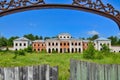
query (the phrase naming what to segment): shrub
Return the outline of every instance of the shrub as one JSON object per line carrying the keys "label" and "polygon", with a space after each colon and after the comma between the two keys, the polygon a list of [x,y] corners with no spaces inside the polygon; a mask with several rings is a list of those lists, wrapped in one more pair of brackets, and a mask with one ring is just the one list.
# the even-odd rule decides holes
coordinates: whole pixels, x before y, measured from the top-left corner
{"label": "shrub", "polygon": [[110,54],[110,50],[108,46],[105,44],[104,45],[103,43],[101,52],[105,55],[109,55]]}
{"label": "shrub", "polygon": [[92,42],[89,42],[88,47],[83,53],[83,57],[89,59],[93,59],[95,55],[95,53],[96,51]]}
{"label": "shrub", "polygon": [[95,55],[95,59],[103,59],[104,57],[103,53],[99,52],[101,51],[96,51]]}
{"label": "shrub", "polygon": [[23,50],[30,53],[34,52],[32,50],[32,49],[31,45],[30,47],[29,45],[28,47]]}

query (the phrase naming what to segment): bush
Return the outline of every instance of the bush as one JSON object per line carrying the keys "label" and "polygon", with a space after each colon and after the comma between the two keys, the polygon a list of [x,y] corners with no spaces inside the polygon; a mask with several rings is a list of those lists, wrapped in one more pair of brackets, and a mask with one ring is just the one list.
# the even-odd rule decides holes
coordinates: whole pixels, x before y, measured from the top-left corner
{"label": "bush", "polygon": [[33,47],[29,46],[25,49],[23,50],[27,52],[29,53],[32,53],[33,51],[32,52],[32,48]]}
{"label": "bush", "polygon": [[83,53],[83,57],[89,59],[93,59],[95,55],[95,53],[96,51],[92,42],[89,42],[88,47]]}
{"label": "bush", "polygon": [[95,55],[95,59],[103,59],[104,58],[104,54],[99,51],[96,51]]}
{"label": "bush", "polygon": [[46,53],[48,52],[44,49],[39,53]]}
{"label": "bush", "polygon": [[15,56],[20,55],[25,56],[25,51],[23,50],[19,50],[14,52]]}
{"label": "bush", "polygon": [[110,54],[110,50],[108,46],[105,44],[104,45],[103,43],[101,52],[105,55],[106,55],[106,56]]}

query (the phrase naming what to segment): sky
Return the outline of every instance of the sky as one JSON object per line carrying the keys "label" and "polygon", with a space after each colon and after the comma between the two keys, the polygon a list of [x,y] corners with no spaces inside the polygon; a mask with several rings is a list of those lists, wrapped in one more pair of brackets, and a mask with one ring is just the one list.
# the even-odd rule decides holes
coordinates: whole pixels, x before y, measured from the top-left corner
{"label": "sky", "polygon": [[[37,10],[34,10],[22,12],[17,13],[1,17],[0,18],[0,35],[1,35],[8,38],[12,36],[17,36],[21,37],[25,34],[29,34],[31,33],[35,35],[42,36],[48,36],[50,37],[58,35],[60,33],[68,33],[72,35],[72,36],[76,38],[89,37],[94,36],[92,35],[97,34],[101,37],[118,36],[120,36],[120,31],[117,24],[112,20],[108,18],[95,14],[87,12],[75,10],[65,9],[41,9]],[[53,3],[62,4],[71,4],[72,2],[72,0],[45,0],[46,3],[49,4]],[[108,3],[112,4],[116,9],[120,11],[120,0],[102,0],[105,4]]]}

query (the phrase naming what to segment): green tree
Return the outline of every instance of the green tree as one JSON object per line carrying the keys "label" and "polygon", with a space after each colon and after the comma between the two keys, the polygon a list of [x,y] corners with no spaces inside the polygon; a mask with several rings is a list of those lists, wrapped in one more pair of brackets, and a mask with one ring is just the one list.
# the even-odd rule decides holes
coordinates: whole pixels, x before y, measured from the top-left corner
{"label": "green tree", "polygon": [[38,38],[41,40],[43,40],[43,37],[41,36]]}
{"label": "green tree", "polygon": [[49,37],[44,37],[44,40],[49,39],[51,38]]}
{"label": "green tree", "polygon": [[30,40],[35,40],[35,38],[33,34],[28,34],[26,35],[23,36],[27,38]]}
{"label": "green tree", "polygon": [[111,45],[118,45],[118,37],[114,36],[109,37],[107,38],[111,40]]}
{"label": "green tree", "polygon": [[95,51],[94,44],[91,42],[89,42],[88,47],[83,53],[83,57],[89,59],[93,59],[95,55],[96,49]]}
{"label": "green tree", "polygon": [[106,55],[110,53],[110,49],[109,46],[108,46],[105,44],[103,44],[102,47],[101,52],[105,54]]}
{"label": "green tree", "polygon": [[13,36],[9,38],[7,44],[9,46],[13,46],[13,40],[17,39],[18,38],[20,37],[16,36],[15,37]]}
{"label": "green tree", "polygon": [[93,35],[93,36],[86,39],[90,40],[94,40],[100,37],[97,35]]}
{"label": "green tree", "polygon": [[5,37],[1,37],[0,40],[0,47],[7,46],[7,39]]}

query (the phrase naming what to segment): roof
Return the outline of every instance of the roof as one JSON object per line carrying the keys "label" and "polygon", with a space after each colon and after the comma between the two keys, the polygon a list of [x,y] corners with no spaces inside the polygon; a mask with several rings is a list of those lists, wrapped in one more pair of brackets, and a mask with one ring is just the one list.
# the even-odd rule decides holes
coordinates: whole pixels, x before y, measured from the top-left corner
{"label": "roof", "polygon": [[71,34],[67,33],[61,33],[57,35],[70,35],[71,37]]}
{"label": "roof", "polygon": [[107,40],[111,41],[109,39],[101,37],[101,38],[96,39],[95,41],[98,40],[105,41],[109,41]]}
{"label": "roof", "polygon": [[44,40],[34,40],[36,41],[31,41],[34,42],[44,42]]}
{"label": "roof", "polygon": [[15,41],[30,41],[30,40],[24,37],[21,37],[14,40]]}

